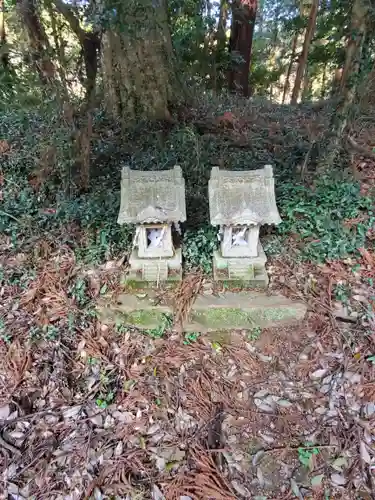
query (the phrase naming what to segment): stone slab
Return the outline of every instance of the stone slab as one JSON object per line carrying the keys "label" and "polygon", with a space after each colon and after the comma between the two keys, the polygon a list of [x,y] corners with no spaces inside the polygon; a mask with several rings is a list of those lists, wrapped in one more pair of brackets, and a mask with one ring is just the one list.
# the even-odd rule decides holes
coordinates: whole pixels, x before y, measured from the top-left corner
{"label": "stone slab", "polygon": [[[260,292],[233,292],[227,291],[218,296],[212,295],[199,295],[192,307],[189,320],[183,327],[183,331],[210,332],[221,330],[247,329],[272,327],[295,323],[304,319],[307,309],[306,305],[301,302],[294,302],[282,295],[270,295]],[[156,303],[155,298],[151,293],[141,297],[130,293],[126,293],[119,296],[115,303],[103,304],[98,307],[99,317],[103,323],[118,323],[132,327],[143,329],[157,328],[163,324],[166,316],[173,317],[173,305]]]}
{"label": "stone slab", "polygon": [[102,323],[107,324],[121,324],[142,329],[147,329],[156,328],[163,324],[166,316],[173,317],[173,308],[169,305],[156,303],[154,294],[150,291],[149,293],[136,295],[128,293],[121,294],[114,303],[102,304],[98,306],[99,318]]}
{"label": "stone slab", "polygon": [[218,296],[199,296],[192,307],[191,314],[191,325],[186,325],[186,330],[205,331],[209,331],[233,329],[251,329],[258,326],[263,328],[295,323],[302,320],[305,316],[307,311],[306,305],[301,302],[294,302],[287,298],[280,295],[269,295],[259,292],[226,292]]}

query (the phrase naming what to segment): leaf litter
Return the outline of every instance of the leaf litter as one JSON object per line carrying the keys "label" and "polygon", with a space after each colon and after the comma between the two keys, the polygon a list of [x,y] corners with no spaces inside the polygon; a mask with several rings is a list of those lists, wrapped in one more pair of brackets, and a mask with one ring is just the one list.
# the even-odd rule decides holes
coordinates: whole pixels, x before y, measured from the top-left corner
{"label": "leaf litter", "polygon": [[[249,343],[246,331],[233,332],[232,341],[222,342],[217,350],[211,337],[202,335],[188,344],[178,331],[169,330],[164,338],[151,338],[141,332],[103,325],[91,311],[102,290],[115,296],[121,288],[113,268],[88,275],[77,266],[69,249],[45,248],[46,259],[39,264],[26,292],[16,285],[6,285],[2,292],[1,314],[9,339],[0,342],[0,460],[5,493],[14,498],[89,498],[164,499],[309,498],[338,498],[371,495],[374,483],[374,365],[367,361],[372,336],[358,338],[358,325],[337,322],[331,310],[334,306],[330,292],[333,270],[288,267],[288,262],[272,262],[272,287],[282,289],[283,293],[309,302],[309,319],[296,327],[264,330],[259,339]],[[189,307],[191,296],[198,292],[203,278],[197,274],[180,287],[177,297],[184,296],[184,307]],[[307,285],[313,272],[320,287],[313,292]],[[281,274],[288,279],[277,280]]]}

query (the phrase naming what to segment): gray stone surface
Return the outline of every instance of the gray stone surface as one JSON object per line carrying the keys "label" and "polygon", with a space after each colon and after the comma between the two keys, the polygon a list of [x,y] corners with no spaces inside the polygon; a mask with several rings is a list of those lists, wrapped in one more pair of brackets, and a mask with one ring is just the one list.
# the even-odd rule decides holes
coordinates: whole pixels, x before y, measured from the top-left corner
{"label": "gray stone surface", "polygon": [[235,171],[221,170],[217,167],[212,168],[209,186],[210,219],[212,225],[250,225],[279,224],[281,220],[276,204],[273,173],[272,166],[268,165],[262,169],[245,171]]}
{"label": "gray stone surface", "polygon": [[120,209],[118,219],[118,224],[128,224],[132,223],[136,224],[168,222],[184,222],[186,218],[185,189],[185,183],[180,166],[175,166],[172,170],[150,171],[144,171],[132,170],[128,167],[123,168],[122,172],[121,189],[121,198]]}
{"label": "gray stone surface", "polygon": [[172,231],[172,225],[186,220],[185,189],[185,184],[181,169],[178,165],[172,169],[160,171],[140,171],[124,168],[122,172],[120,209],[118,219],[119,224],[132,223],[137,225],[133,243],[133,249],[129,261],[129,279],[154,283],[164,282],[170,280],[181,280],[182,274],[182,265],[181,249],[176,249],[173,244]]}
{"label": "gray stone surface", "polygon": [[155,258],[153,259],[139,258],[137,249],[133,249],[129,259],[129,268],[127,276],[127,280],[144,281],[151,283],[162,283],[168,281],[172,281],[181,280],[182,276],[182,254],[181,249],[176,249],[172,258]]}
{"label": "gray stone surface", "polygon": [[134,294],[128,293],[121,294],[117,299],[115,303],[106,304],[102,304],[98,306],[99,318],[103,323],[108,324],[118,323],[142,329],[156,328],[162,324],[166,315],[172,317],[173,315],[173,308],[168,305],[162,305],[155,301],[155,295],[150,291],[147,293]]}
{"label": "gray stone surface", "polygon": [[210,218],[212,225],[220,225],[221,246],[219,251],[214,252],[213,259],[214,280],[219,281],[234,281],[243,280],[250,287],[268,287],[268,279],[265,267],[266,257],[259,241],[259,229],[262,224],[279,224],[281,220],[276,204],[273,171],[271,165],[266,165],[263,169],[248,171],[229,171],[219,170],[216,166],[212,170],[209,185]]}
{"label": "gray stone surface", "polygon": [[[270,296],[260,292],[225,292],[219,296],[209,295],[199,295],[192,307],[189,321],[183,325],[183,331],[211,332],[220,330],[249,329],[256,327],[272,327],[281,325],[292,324],[303,319],[307,310],[306,305],[300,302],[294,302],[282,296],[276,295]],[[142,329],[156,328],[164,324],[166,316],[173,317],[173,307],[167,304],[162,305],[155,301],[155,296],[151,293],[138,295],[129,293],[123,294],[118,297],[116,303],[102,304],[98,307],[100,320],[104,323],[118,323]]]}
{"label": "gray stone surface", "polygon": [[257,326],[264,327],[272,327],[280,325],[291,324],[301,320],[305,317],[307,310],[306,304],[299,302],[294,302],[284,296],[278,295],[274,295],[270,296],[260,292],[242,292],[238,293],[230,292],[226,292],[219,296],[198,296],[191,310],[191,317],[192,325],[186,325],[186,330],[196,329],[199,331],[209,331],[233,329],[251,329]]}
{"label": "gray stone surface", "polygon": [[258,243],[258,257],[232,257],[228,258],[221,255],[219,251],[215,251],[213,255],[213,272],[215,281],[226,281],[230,282],[237,281],[242,281],[245,286],[260,288],[266,288],[268,285],[268,277],[265,268],[267,258],[264,252],[262,245]]}

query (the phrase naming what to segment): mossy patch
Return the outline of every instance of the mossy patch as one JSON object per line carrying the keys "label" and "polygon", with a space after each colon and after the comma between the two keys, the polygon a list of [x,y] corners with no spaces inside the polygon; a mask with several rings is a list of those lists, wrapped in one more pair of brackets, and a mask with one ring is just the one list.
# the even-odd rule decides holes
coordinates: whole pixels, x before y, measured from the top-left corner
{"label": "mossy patch", "polygon": [[165,319],[166,314],[162,311],[152,310],[144,310],[140,309],[126,314],[122,314],[125,323],[141,328],[155,327],[162,324]]}
{"label": "mossy patch", "polygon": [[222,280],[223,286],[226,290],[236,290],[259,289],[263,289],[267,288],[268,284],[268,280],[266,279],[260,280],[262,279],[246,280],[238,280],[240,279],[234,280],[224,279]]}
{"label": "mossy patch", "polygon": [[275,307],[257,308],[246,310],[235,308],[218,307],[214,308],[196,310],[192,312],[192,320],[207,327],[220,329],[227,328],[252,328],[283,320],[292,319],[296,316],[296,311],[291,307]]}
{"label": "mossy patch", "polygon": [[194,311],[192,314],[192,320],[213,328],[219,328],[227,327],[234,328],[249,324],[253,327],[254,321],[248,313],[236,308],[224,308],[213,308],[205,310]]}

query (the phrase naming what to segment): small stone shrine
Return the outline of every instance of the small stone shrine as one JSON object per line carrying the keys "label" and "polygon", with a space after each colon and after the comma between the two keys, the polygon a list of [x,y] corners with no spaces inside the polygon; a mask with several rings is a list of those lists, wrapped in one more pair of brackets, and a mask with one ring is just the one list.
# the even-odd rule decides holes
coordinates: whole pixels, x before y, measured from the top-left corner
{"label": "small stone shrine", "polygon": [[247,171],[231,171],[221,170],[217,167],[212,168],[209,189],[210,218],[212,226],[220,226],[219,237],[221,242],[220,249],[214,252],[213,261],[214,279],[220,281],[239,281],[255,287],[267,287],[268,279],[265,267],[267,259],[259,239],[259,229],[262,224],[279,224],[281,219],[276,205],[273,172],[272,166],[268,165],[262,169]]}
{"label": "small stone shrine", "polygon": [[175,243],[180,223],[186,221],[185,190],[185,184],[181,169],[178,165],[172,169],[160,171],[142,171],[132,170],[128,167],[123,168],[121,184],[121,199],[118,224],[136,224],[136,230],[133,242],[133,249],[129,261],[128,279],[137,281],[154,282],[160,282],[181,280],[182,274],[182,255],[181,248],[177,248]]}

